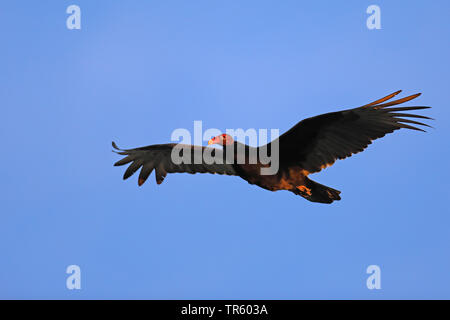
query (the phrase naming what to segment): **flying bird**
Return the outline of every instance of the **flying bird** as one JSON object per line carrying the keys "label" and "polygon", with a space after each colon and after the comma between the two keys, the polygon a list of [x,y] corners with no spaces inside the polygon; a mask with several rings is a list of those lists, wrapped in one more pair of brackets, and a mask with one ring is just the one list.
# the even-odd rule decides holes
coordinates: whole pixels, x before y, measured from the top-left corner
{"label": "flying bird", "polygon": [[[160,144],[132,149],[119,149],[116,144],[112,143],[115,152],[126,157],[113,164],[119,166],[131,163],[123,175],[124,181],[141,168],[138,179],[139,187],[143,184],[154,169],[157,184],[161,184],[167,173],[185,172],[190,173],[208,173],[238,176],[250,183],[271,191],[286,190],[301,196],[309,201],[328,204],[341,199],[340,195],[341,191],[328,187],[311,180],[308,176],[330,166],[338,159],[344,159],[364,150],[372,141],[402,128],[423,131],[419,126],[431,126],[408,118],[433,119],[422,115],[407,113],[407,111],[431,108],[426,106],[393,107],[419,97],[420,93],[387,102],[402,91],[400,90],[387,96],[357,108],[323,114],[302,120],[289,130],[268,144],[255,148],[236,141],[229,135],[224,133],[211,139],[208,143],[222,145],[223,149],[191,145],[177,145],[183,148],[181,152],[190,151],[190,161],[180,163],[173,161],[171,156],[177,144]],[[262,174],[261,169],[269,165],[258,159],[252,163],[249,158],[249,154],[262,148],[269,151],[276,142],[278,147],[279,166],[277,172],[272,174]],[[212,163],[201,158],[195,159],[196,155],[201,155],[208,149],[215,158],[226,160],[228,155],[235,160],[239,157],[238,150],[245,150],[245,160],[243,164],[238,161],[219,161]]]}

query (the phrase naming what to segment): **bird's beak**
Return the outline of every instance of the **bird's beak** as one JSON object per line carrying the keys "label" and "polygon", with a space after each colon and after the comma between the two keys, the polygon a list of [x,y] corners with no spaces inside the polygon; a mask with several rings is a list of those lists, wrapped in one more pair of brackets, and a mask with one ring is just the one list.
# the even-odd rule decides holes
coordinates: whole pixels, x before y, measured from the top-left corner
{"label": "bird's beak", "polygon": [[215,144],[214,139],[211,139],[208,141],[208,145]]}

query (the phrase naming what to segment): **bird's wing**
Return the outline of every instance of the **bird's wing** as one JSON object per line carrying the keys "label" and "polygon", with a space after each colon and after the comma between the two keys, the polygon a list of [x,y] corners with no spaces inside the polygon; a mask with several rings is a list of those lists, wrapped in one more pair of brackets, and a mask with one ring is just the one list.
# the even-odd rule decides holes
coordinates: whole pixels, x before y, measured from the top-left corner
{"label": "bird's wing", "polygon": [[402,91],[397,91],[385,97],[360,107],[352,109],[324,114],[303,120],[279,137],[279,148],[280,162],[288,165],[298,165],[308,172],[313,173],[333,164],[338,159],[343,159],[364,150],[372,141],[401,128],[406,128],[416,130],[425,131],[412,125],[430,126],[420,122],[408,119],[413,118],[430,119],[432,118],[404,112],[406,111],[430,108],[425,106],[398,107],[390,108],[418,97],[420,93],[389,102],[385,102]]}
{"label": "bird's wing", "polygon": [[[233,165],[226,163],[222,149],[208,148],[200,146],[173,144],[169,144],[153,145],[139,148],[123,150],[118,148],[114,141],[112,145],[116,153],[127,156],[114,164],[116,166],[120,166],[131,163],[125,172],[123,178],[125,180],[135,173],[138,169],[142,167],[138,180],[138,184],[141,185],[145,182],[154,169],[157,184],[161,184],[167,173],[183,172],[192,173],[213,173],[231,175],[236,175]],[[186,156],[187,161],[173,161],[172,152],[181,157]],[[210,157],[205,159],[203,155],[206,148]],[[219,161],[210,161],[218,158]],[[179,149],[174,150],[177,145]]]}

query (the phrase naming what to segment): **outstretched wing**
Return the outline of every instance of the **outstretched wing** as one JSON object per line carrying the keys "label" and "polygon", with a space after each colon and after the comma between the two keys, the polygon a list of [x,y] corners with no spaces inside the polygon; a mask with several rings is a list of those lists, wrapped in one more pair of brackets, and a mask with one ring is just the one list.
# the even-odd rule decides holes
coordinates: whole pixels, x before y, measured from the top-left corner
{"label": "outstretched wing", "polygon": [[[154,169],[157,184],[161,184],[167,173],[180,173],[185,172],[193,174],[196,173],[207,173],[233,175],[237,175],[232,164],[227,164],[224,158],[223,151],[220,149],[189,145],[173,144],[169,144],[153,145],[139,148],[123,150],[118,148],[114,141],[112,144],[113,148],[117,150],[115,152],[126,157],[120,160],[113,165],[120,166],[131,163],[125,172],[123,178],[125,180],[134,174],[138,169],[142,167],[138,180],[138,185],[141,186],[147,179]],[[179,156],[178,161],[173,159],[172,151],[174,151],[175,156]],[[205,149],[208,149],[207,157],[203,157]],[[186,156],[183,161],[179,161],[184,156]],[[177,145],[179,149],[174,150]],[[219,160],[214,163],[214,159]]]}
{"label": "outstretched wing", "polygon": [[326,167],[331,165],[338,159],[343,159],[364,150],[372,141],[401,128],[405,128],[422,131],[423,130],[410,124],[425,126],[429,125],[406,118],[432,119],[428,117],[403,112],[407,111],[431,108],[424,106],[400,107],[388,108],[406,102],[418,97],[420,93],[390,102],[384,103],[398,94],[401,90],[373,102],[357,108],[324,114],[303,120],[279,137],[280,162],[286,165],[298,165],[310,173],[317,172]]}

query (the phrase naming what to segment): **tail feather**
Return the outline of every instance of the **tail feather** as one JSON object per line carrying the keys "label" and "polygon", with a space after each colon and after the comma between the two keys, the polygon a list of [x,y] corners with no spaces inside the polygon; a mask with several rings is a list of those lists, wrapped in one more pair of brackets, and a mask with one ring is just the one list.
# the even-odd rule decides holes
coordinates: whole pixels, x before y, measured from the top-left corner
{"label": "tail feather", "polygon": [[295,194],[299,195],[312,202],[325,203],[329,204],[336,200],[340,200],[341,199],[340,195],[341,191],[328,187],[311,180],[307,178],[305,181],[305,185],[299,186],[296,189],[292,190]]}

